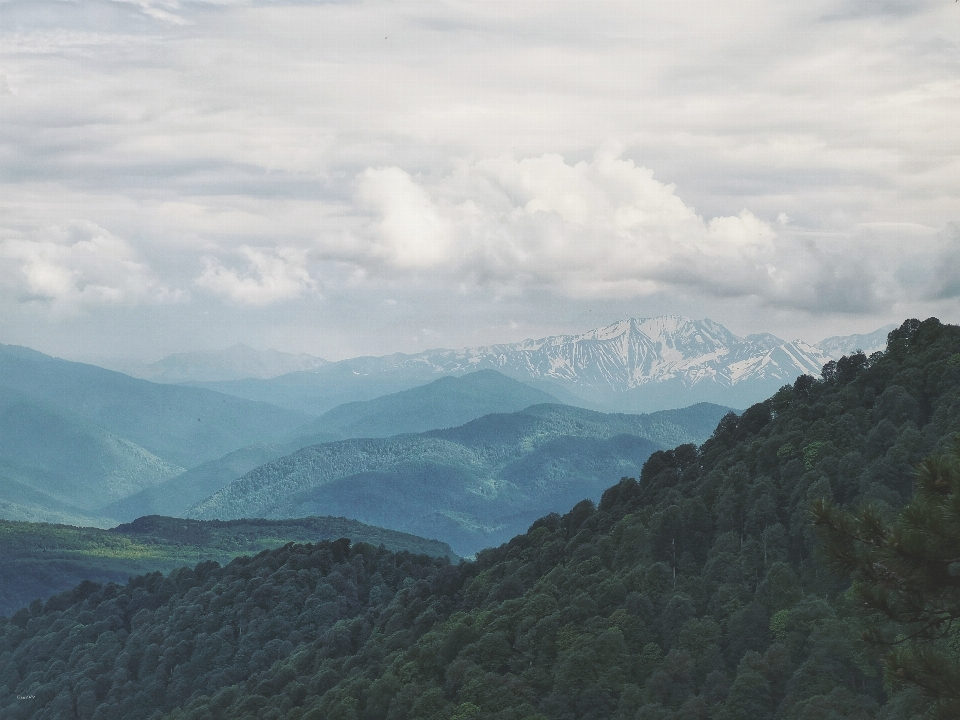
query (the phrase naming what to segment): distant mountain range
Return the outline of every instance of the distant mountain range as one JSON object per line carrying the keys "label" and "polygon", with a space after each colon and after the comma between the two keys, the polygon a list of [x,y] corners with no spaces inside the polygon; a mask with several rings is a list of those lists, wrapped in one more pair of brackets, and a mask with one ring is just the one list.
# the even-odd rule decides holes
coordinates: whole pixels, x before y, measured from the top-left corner
{"label": "distant mountain range", "polygon": [[891,324],[870,333],[845,336],[835,336],[824,339],[816,345],[817,349],[826,356],[837,360],[858,350],[862,351],[868,356],[878,351],[882,351],[886,349],[888,333],[898,326]]}
{"label": "distant mountain range", "polygon": [[[188,353],[169,357],[152,365],[156,379],[231,377],[251,373],[264,376],[296,367],[279,376],[178,384],[150,382],[89,365],[53,358],[25,348],[0,345],[0,518],[105,526],[148,514],[176,515],[220,492],[243,475],[311,446],[356,438],[380,438],[456,427],[496,412],[502,418],[533,405],[565,403],[605,411],[636,411],[692,405],[705,399],[722,406],[742,407],[771,393],[801,373],[817,374],[825,361],[860,348],[869,353],[884,347],[887,327],[869,334],[829,338],[814,346],[762,334],[740,338],[716,323],[669,316],[628,320],[586,333],[462,350],[435,350],[417,354],[359,358],[333,363],[319,359],[236,346],[220,353]],[[705,439],[720,416],[701,434],[686,432],[669,437],[628,431],[658,445]],[[434,526],[428,525],[406,528],[420,534]],[[317,496],[312,511],[326,514]],[[597,473],[608,474],[611,467],[596,465]],[[382,469],[354,468],[354,474]],[[588,438],[609,440],[608,433]],[[364,517],[376,523],[376,512]]]}
{"label": "distant mountain range", "polygon": [[221,350],[188,352],[172,354],[152,363],[127,362],[116,368],[135,377],[166,383],[225,381],[247,378],[272,378],[292,372],[313,370],[327,364],[326,360],[311,355],[286,353],[271,349],[258,350],[241,343]]}
{"label": "distant mountain range", "polygon": [[[353,403],[330,411],[319,419],[294,430],[287,442],[253,444],[188,470],[161,484],[145,488],[103,509],[104,514],[125,521],[148,514],[182,516],[192,506],[217,493],[245,474],[307,447],[350,438],[379,438],[452,427],[488,415],[508,424],[514,421],[510,413],[550,396],[489,369],[457,378],[446,377],[420,387],[361,403]],[[702,441],[709,437],[726,408],[705,405],[700,407],[654,415],[641,423],[649,439],[663,445]],[[409,459],[416,459],[412,450]]]}
{"label": "distant mountain range", "polygon": [[768,333],[738,337],[716,322],[673,316],[627,320],[577,335],[560,335],[516,343],[457,350],[438,349],[420,353],[357,358],[330,363],[310,371],[296,372],[270,379],[249,378],[201,385],[215,390],[317,414],[347,402],[363,400],[423,384],[443,375],[460,375],[480,369],[494,369],[517,380],[531,384],[567,403],[604,411],[644,412],[681,407],[704,401],[742,408],[766,397],[801,374],[818,374],[824,364],[836,355],[856,349],[883,349],[887,327],[867,335],[830,338],[817,347],[799,340],[788,342]]}
{"label": "distant mountain range", "polygon": [[302,413],[199,388],[153,383],[91,365],[54,358],[23,347],[0,345],[0,386],[50,410],[93,425],[140,447],[168,463],[188,468],[252,443],[280,439],[310,418]]}
{"label": "distant mountain range", "polygon": [[147,487],[154,486],[183,472],[183,468],[165,461],[136,444],[84,420],[0,386],[0,517],[24,520],[41,520],[103,525],[105,521],[100,511],[103,506]]}
{"label": "distant mountain range", "polygon": [[[15,520],[55,522],[102,527],[150,514],[179,515],[259,467],[281,461],[307,446],[328,447],[322,444],[350,438],[395,438],[396,447],[408,448],[400,464],[421,461],[422,433],[487,418],[482,435],[494,454],[507,452],[495,430],[501,424],[512,428],[518,421],[516,411],[529,406],[553,407],[552,420],[528,438],[534,445],[549,437],[608,439],[612,434],[643,434],[625,441],[630,451],[611,450],[610,457],[598,460],[600,451],[591,445],[595,458],[564,480],[569,494],[590,494],[587,485],[608,477],[625,457],[632,472],[653,448],[690,441],[700,442],[709,435],[726,408],[702,408],[661,417],[607,416],[592,412],[589,424],[606,430],[574,431],[580,421],[556,423],[556,418],[583,411],[558,405],[554,396],[489,369],[457,377],[444,377],[420,387],[336,408],[313,420],[297,412],[192,387],[153,383],[91,366],[55,359],[24,348],[0,346],[0,517]],[[572,440],[565,443],[555,462],[577,465],[579,448]],[[449,494],[458,497],[464,465],[432,465],[453,472]],[[358,473],[375,467],[363,464],[351,467]],[[343,514],[352,515],[348,504],[342,503]]]}
{"label": "distant mountain range", "polygon": [[189,470],[161,485],[146,488],[120,500],[103,510],[109,515],[125,521],[144,515],[155,514],[177,516],[199,501],[214,493],[254,468],[308,446],[343,439],[361,437],[384,437],[456,426],[491,413],[510,413],[535,404],[557,402],[552,396],[488,369],[459,377],[444,377],[426,385],[363,402],[349,403],[330,410],[319,418],[291,431],[285,442],[258,443],[239,449]]}
{"label": "distant mountain range", "polygon": [[609,483],[624,476],[637,476],[644,461],[657,449],[706,440],[728,408],[703,404],[688,408],[645,415],[604,414],[564,405],[537,405],[516,413],[487,415],[455,428],[384,438],[362,438],[310,446],[256,468],[193,507],[186,516],[201,519],[230,519],[248,517],[290,518],[321,514],[346,515],[367,523],[446,541],[460,555],[469,555],[486,546],[505,541],[547,512],[558,511],[586,497],[596,499]]}

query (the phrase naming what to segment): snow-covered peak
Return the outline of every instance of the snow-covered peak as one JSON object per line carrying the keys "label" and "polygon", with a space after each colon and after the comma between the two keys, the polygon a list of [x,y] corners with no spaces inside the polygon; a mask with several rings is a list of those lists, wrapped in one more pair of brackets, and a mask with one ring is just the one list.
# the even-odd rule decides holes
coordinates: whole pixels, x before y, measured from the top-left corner
{"label": "snow-covered peak", "polygon": [[730,386],[753,379],[793,381],[798,374],[819,372],[824,360],[822,354],[803,344],[786,342],[767,332],[740,338],[720,324],[708,319],[696,320],[676,315],[667,315],[649,318],[631,318],[575,335],[557,335],[514,343],[456,350],[435,350],[404,357],[400,364],[434,367],[437,372],[456,373],[487,367],[494,368],[520,378],[559,380],[578,386],[600,388],[615,392],[622,392],[639,386],[666,381],[679,381],[688,387],[707,382]]}

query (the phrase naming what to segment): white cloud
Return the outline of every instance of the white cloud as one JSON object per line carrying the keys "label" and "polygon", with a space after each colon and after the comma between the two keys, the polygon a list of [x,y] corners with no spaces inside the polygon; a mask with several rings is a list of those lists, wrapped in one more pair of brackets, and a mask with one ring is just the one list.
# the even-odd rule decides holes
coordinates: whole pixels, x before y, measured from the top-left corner
{"label": "white cloud", "polygon": [[427,268],[443,263],[448,258],[451,239],[451,229],[427,192],[413,180],[410,175],[398,167],[366,169],[357,179],[357,194],[359,202],[376,213],[377,221],[372,230],[371,254],[399,268]]}
{"label": "white cloud", "polygon": [[266,305],[298,297],[305,292],[315,289],[316,285],[305,266],[305,252],[290,248],[255,248],[243,246],[238,251],[246,260],[247,269],[240,271],[225,266],[218,260],[208,256],[203,258],[205,269],[195,281],[197,285],[240,304],[257,305]]}
{"label": "white cloud", "polygon": [[75,221],[65,226],[49,228],[33,237],[10,238],[0,241],[0,254],[8,268],[1,278],[8,294],[12,294],[22,301],[41,302],[48,305],[58,314],[68,314],[105,305],[130,305],[179,301],[184,295],[162,284],[155,274],[137,255],[125,240],[88,221]]}
{"label": "white cloud", "polygon": [[737,215],[704,220],[676,194],[674,186],[657,181],[650,170],[622,157],[616,147],[607,145],[590,160],[571,164],[556,154],[518,160],[508,156],[462,164],[453,174],[420,183],[397,167],[362,172],[358,181],[360,200],[375,211],[368,229],[374,240],[369,246],[370,257],[385,260],[396,269],[426,268],[511,286],[547,287],[558,294],[609,297],[647,295],[673,284],[694,285],[701,281],[707,291],[727,295],[772,293],[771,268],[780,260],[773,227],[745,209]]}
{"label": "white cloud", "polygon": [[[186,306],[196,322],[237,302],[288,315],[291,338],[310,334],[322,286],[324,307],[356,307],[356,297],[393,298],[414,328],[422,315],[447,312],[434,328],[461,331],[465,309],[485,299],[506,305],[525,328],[532,317],[565,319],[573,305],[602,304],[608,319],[650,308],[711,316],[722,301],[734,316],[753,306],[754,330],[793,327],[839,314],[924,313],[933,302],[954,309],[959,251],[936,233],[956,220],[960,187],[960,74],[960,33],[955,4],[922,0],[865,4],[847,0],[773,3],[768,0],[690,1],[679,14],[673,4],[468,2],[303,2],[299,0],[95,0],[84,2],[4,2],[0,42],[0,237],[6,238],[0,275],[5,297],[47,298],[45,304],[88,309],[152,303],[175,287],[194,288]],[[25,228],[63,227],[78,217],[126,239],[124,259],[104,270],[68,240]],[[0,310],[0,327],[36,324],[35,304],[6,302]],[[171,338],[181,331],[183,308],[139,310],[129,318],[165,316]],[[104,239],[93,256],[120,256]],[[298,315],[279,303],[298,299],[304,309]],[[366,332],[358,321],[341,334]],[[103,310],[105,324],[121,315]]]}

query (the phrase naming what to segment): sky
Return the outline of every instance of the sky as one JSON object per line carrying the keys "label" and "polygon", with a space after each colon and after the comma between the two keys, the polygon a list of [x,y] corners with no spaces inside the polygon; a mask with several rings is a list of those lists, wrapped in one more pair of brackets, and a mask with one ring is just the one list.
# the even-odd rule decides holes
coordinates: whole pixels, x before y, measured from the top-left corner
{"label": "sky", "polygon": [[478,345],[589,330],[624,318],[674,314],[716,320],[738,334],[765,332],[815,342],[829,335],[865,332],[912,316],[960,323],[960,4],[944,0],[769,0],[549,1],[0,0],[0,340],[79,360],[156,359],[169,353],[245,344],[334,358]]}

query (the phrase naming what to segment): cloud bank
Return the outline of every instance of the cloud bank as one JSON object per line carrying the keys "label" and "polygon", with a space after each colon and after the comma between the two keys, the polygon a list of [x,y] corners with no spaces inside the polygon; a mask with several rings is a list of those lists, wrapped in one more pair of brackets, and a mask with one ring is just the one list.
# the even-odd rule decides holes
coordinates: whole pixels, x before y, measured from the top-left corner
{"label": "cloud bank", "polygon": [[[51,344],[68,327],[82,328],[101,347],[114,335],[135,342],[139,333],[165,338],[167,351],[270,335],[282,348],[330,355],[410,349],[413,336],[446,345],[516,339],[516,334],[582,329],[584,323],[671,310],[712,317],[739,329],[810,335],[865,331],[908,315],[936,314],[958,321],[960,169],[960,25],[957,4],[921,0],[865,4],[842,0],[787,4],[755,0],[674,4],[451,2],[351,2],[123,0],[3,0],[0,42],[0,340]],[[194,336],[182,336],[184,316],[195,323]]]}

